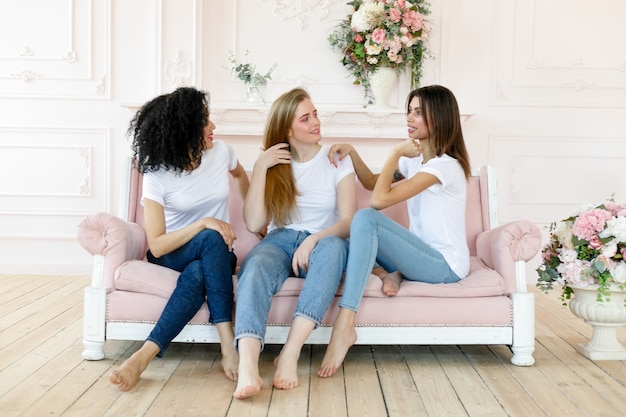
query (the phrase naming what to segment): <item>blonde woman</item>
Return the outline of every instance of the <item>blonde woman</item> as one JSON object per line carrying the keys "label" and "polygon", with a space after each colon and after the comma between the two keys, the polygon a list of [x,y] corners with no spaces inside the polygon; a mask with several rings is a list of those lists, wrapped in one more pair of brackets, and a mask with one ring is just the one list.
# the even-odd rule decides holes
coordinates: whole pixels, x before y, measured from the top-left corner
{"label": "blonde woman", "polygon": [[234,398],[246,398],[258,394],[262,390],[263,381],[259,373],[258,362],[263,347],[267,318],[273,295],[278,292],[286,279],[291,275],[305,279],[287,340],[275,362],[276,368],[273,379],[274,388],[291,389],[298,386],[297,364],[301,349],[310,333],[319,325],[337,290],[346,264],[348,245],[345,240],[348,236],[352,217],[356,210],[354,170],[350,158],[346,158],[335,166],[328,163],[327,154],[330,148],[321,144],[320,121],[315,107],[306,91],[300,88],[296,88],[279,97],[272,105],[264,133],[264,147],[253,168],[250,187],[244,206],[244,217],[248,229],[255,233],[262,231],[269,223],[267,236],[244,258],[239,278],[235,326],[235,341],[240,357],[237,388],[234,393]]}

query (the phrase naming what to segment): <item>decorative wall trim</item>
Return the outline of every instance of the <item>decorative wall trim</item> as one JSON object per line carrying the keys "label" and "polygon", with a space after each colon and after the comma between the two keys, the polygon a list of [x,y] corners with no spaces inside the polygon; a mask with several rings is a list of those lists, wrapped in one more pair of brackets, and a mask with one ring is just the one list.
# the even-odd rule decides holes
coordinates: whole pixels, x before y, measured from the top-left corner
{"label": "decorative wall trim", "polygon": [[273,6],[273,10],[274,14],[280,17],[283,21],[294,20],[296,25],[301,31],[306,28],[309,24],[326,20],[330,13],[330,9],[335,3],[344,2],[343,0],[262,0],[271,2]]}
{"label": "decorative wall trim", "polygon": [[[111,0],[69,0],[65,2],[56,2],[67,8],[63,9],[57,7],[43,8],[47,13],[32,9],[32,4],[17,2],[11,5],[11,11],[16,15],[15,24],[0,26],[0,36],[4,40],[0,52],[0,97],[49,98],[108,98],[110,94],[107,81],[110,70],[110,17]],[[47,33],[34,39],[31,34],[39,32]],[[29,15],[28,19],[19,19],[24,15]]]}
{"label": "decorative wall trim", "polygon": [[[587,6],[583,0],[512,0],[494,2],[493,66],[495,74],[492,78],[493,104],[507,106],[538,106],[557,107],[626,108],[626,79],[623,75],[626,65],[626,51],[623,47],[623,40],[626,35],[626,28],[621,17],[626,13],[626,3],[614,2],[612,7],[595,8],[593,20],[579,11]],[[556,30],[553,22],[560,22]]]}
{"label": "decorative wall trim", "polygon": [[494,136],[489,137],[489,160],[496,168],[498,175],[498,199],[501,213],[506,213],[506,218],[500,218],[501,222],[519,218],[527,218],[541,224],[547,224],[580,208],[582,204],[600,202],[616,193],[616,199],[622,200],[626,199],[626,188],[619,178],[619,174],[626,165],[626,137],[612,138],[595,137],[590,145],[588,137],[532,135],[524,136]]}

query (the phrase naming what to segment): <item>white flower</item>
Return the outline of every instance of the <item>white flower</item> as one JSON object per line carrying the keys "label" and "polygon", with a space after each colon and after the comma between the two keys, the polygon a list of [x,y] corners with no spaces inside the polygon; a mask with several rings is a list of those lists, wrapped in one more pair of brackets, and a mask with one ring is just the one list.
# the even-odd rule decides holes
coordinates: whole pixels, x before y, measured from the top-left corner
{"label": "white flower", "polygon": [[606,223],[605,229],[599,233],[599,236],[603,238],[614,236],[618,242],[626,242],[626,217],[618,217],[608,220]]}
{"label": "white flower", "polygon": [[562,221],[557,223],[552,233],[557,237],[558,241],[562,244],[564,248],[573,249],[572,238],[572,230],[573,222]]}
{"label": "white flower", "polygon": [[561,261],[561,262],[566,263],[572,262],[576,260],[578,255],[577,251],[576,250],[568,249],[564,249],[558,256]]}
{"label": "white flower", "polygon": [[359,32],[364,32],[368,31],[372,28],[372,24],[365,11],[363,7],[362,7],[352,15],[351,23],[351,27],[356,29]]}
{"label": "white flower", "polygon": [[368,40],[365,44],[365,49],[367,54],[370,55],[377,55],[381,53],[382,49],[382,45],[376,44],[378,43],[373,42],[368,39]]}
{"label": "white flower", "polygon": [[611,276],[612,276],[614,281],[622,284],[626,283],[626,263],[624,262],[616,262],[610,269]]}
{"label": "white flower", "polygon": [[353,13],[351,20],[351,27],[356,29],[359,32],[363,32],[370,31],[373,27],[376,17],[384,13],[384,4],[371,0],[363,3],[359,9]]}
{"label": "white flower", "polygon": [[610,242],[609,242],[602,246],[600,250],[601,256],[608,258],[611,258],[616,255],[618,248],[617,243],[615,239]]}
{"label": "white flower", "polygon": [[559,272],[567,283],[584,286],[593,282],[593,278],[589,277],[589,272],[590,262],[576,259],[571,262],[565,262],[561,264],[557,267],[557,272]]}

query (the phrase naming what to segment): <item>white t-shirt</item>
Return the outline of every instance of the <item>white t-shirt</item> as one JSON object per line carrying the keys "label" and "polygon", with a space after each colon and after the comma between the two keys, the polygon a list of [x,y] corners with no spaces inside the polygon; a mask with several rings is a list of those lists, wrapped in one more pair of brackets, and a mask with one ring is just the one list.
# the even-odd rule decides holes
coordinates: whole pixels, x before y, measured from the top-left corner
{"label": "white t-shirt", "polygon": [[[292,160],[291,165],[297,189],[299,194],[296,198],[297,212],[293,216],[293,223],[283,226],[290,229],[315,233],[330,227],[339,220],[337,193],[337,186],[342,179],[355,171],[350,157],[346,157],[338,163],[338,168],[331,164],[327,157],[330,146],[323,146],[313,159],[303,163],[299,163]],[[269,227],[270,231],[276,228],[272,221]]]}
{"label": "white t-shirt", "polygon": [[425,190],[407,200],[410,231],[419,237],[430,246],[440,252],[444,257],[453,271],[462,279],[469,274],[469,250],[467,246],[465,219],[467,184],[463,169],[456,159],[446,154],[430,160],[422,165],[423,157],[410,158],[402,157],[399,161],[399,170],[407,178],[411,178],[419,172],[429,173],[437,177],[440,182],[429,187]]}
{"label": "white t-shirt", "polygon": [[213,217],[229,223],[228,197],[230,189],[229,182],[229,172],[237,167],[237,157],[231,146],[221,141],[215,140],[212,148],[204,151],[200,165],[191,172],[176,173],[172,171],[161,170],[144,174],[142,204],[145,197],[162,205],[164,209],[166,228],[166,232],[171,232],[182,228],[204,217]]}

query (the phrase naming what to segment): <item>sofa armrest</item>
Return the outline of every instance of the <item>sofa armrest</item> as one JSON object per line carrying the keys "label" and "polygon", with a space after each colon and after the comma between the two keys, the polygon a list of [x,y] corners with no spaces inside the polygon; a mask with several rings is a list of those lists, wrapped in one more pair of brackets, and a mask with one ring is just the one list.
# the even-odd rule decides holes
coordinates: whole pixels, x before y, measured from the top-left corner
{"label": "sofa armrest", "polygon": [[98,213],[84,217],[78,227],[78,239],[80,243],[86,250],[97,258],[102,256],[102,282],[91,285],[109,288],[114,288],[113,273],[123,263],[129,260],[144,259],[147,249],[147,244],[145,232],[141,226],[135,223],[125,221],[120,218],[108,213]]}
{"label": "sofa armrest", "polygon": [[520,286],[517,279],[518,263],[529,261],[540,251],[542,240],[541,230],[533,223],[526,220],[519,220],[482,232],[477,236],[476,245],[477,256],[489,267],[494,269],[504,278],[507,290],[511,293],[516,292]]}

